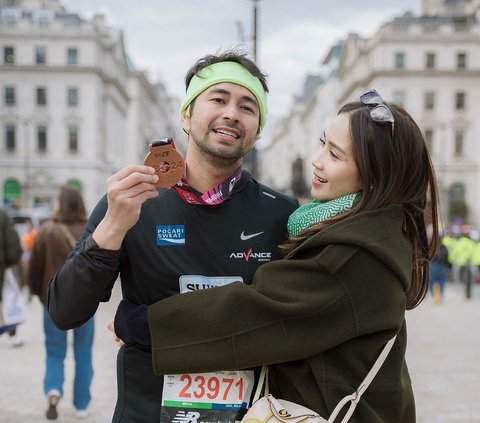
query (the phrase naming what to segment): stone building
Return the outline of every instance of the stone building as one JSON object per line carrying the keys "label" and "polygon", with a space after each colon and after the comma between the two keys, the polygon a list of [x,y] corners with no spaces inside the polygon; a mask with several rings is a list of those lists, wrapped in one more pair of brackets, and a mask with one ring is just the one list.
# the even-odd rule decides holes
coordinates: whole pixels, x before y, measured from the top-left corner
{"label": "stone building", "polygon": [[385,99],[402,105],[410,112],[422,129],[436,168],[440,192],[441,210],[445,224],[458,220],[480,227],[480,124],[478,117],[480,98],[480,0],[423,0],[421,17],[408,13],[384,24],[372,37],[367,39],[351,33],[331,48],[326,56],[316,88],[309,88],[310,95],[298,97],[289,115],[273,132],[273,143],[261,152],[260,179],[284,191],[295,192],[294,164],[303,168],[305,184],[309,187],[312,173],[311,158],[318,145],[318,139],[341,105],[349,101],[357,100],[360,94],[371,88],[377,89]]}
{"label": "stone building", "polygon": [[90,212],[105,190],[106,178],[129,163],[143,163],[149,141],[160,136],[171,135],[177,138],[179,128],[176,102],[170,98],[162,84],[151,84],[144,72],[134,69],[126,55],[122,32],[107,25],[102,14],[88,20],[65,10],[59,0],[0,0],[0,187],[3,206],[25,208],[42,207],[53,208],[59,186],[66,184],[81,189]]}

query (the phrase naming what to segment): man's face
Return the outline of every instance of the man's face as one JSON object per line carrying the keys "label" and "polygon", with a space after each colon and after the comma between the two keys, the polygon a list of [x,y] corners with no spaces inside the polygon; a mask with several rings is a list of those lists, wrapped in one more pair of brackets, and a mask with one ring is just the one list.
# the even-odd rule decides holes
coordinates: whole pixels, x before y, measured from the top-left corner
{"label": "man's face", "polygon": [[209,87],[196,98],[190,117],[182,116],[182,126],[193,142],[191,148],[202,155],[217,159],[223,163],[229,164],[241,160],[254,145],[259,127],[260,112],[256,98],[249,90],[242,86],[231,83],[221,83]]}

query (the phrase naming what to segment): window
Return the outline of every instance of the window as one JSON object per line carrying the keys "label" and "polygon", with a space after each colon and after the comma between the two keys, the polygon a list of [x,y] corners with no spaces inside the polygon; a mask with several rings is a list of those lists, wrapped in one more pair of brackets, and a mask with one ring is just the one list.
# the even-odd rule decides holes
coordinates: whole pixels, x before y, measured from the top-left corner
{"label": "window", "polygon": [[4,63],[9,64],[13,64],[15,63],[14,48],[15,47],[7,46],[5,47],[4,48]]}
{"label": "window", "polygon": [[46,62],[46,51],[45,47],[41,46],[37,46],[36,49],[36,63],[39,64],[45,64]]}
{"label": "window", "polygon": [[433,110],[435,105],[435,93],[433,92],[426,92],[424,98],[424,106],[425,110]]}
{"label": "window", "polygon": [[31,17],[33,22],[40,25],[45,26],[46,26],[55,19],[55,11],[51,10],[42,9],[40,10],[36,10],[32,11]]}
{"label": "window", "polygon": [[405,102],[405,91],[403,90],[395,90],[393,93],[392,98],[392,102],[398,105],[403,107]]}
{"label": "window", "polygon": [[433,143],[433,130],[431,129],[426,129],[425,132],[424,136],[427,147],[430,152],[432,151]]}
{"label": "window", "polygon": [[42,87],[38,87],[36,90],[37,105],[46,105],[47,103],[47,97],[46,88]]}
{"label": "window", "polygon": [[456,110],[464,110],[465,108],[465,92],[458,92],[456,93],[455,102],[455,106]]}
{"label": "window", "polygon": [[14,125],[6,125],[5,132],[5,136],[6,144],[5,146],[7,151],[11,152],[15,150],[16,142],[16,129]]}
{"label": "window", "polygon": [[424,32],[430,32],[430,33],[438,31],[439,25],[439,24],[435,18],[436,17],[429,17],[423,16],[422,19],[423,24]]}
{"label": "window", "polygon": [[75,48],[68,48],[67,53],[67,64],[70,65],[77,65],[77,49]]}
{"label": "window", "polygon": [[67,89],[67,101],[69,106],[77,106],[78,104],[78,88],[72,87],[71,87]]}
{"label": "window", "polygon": [[20,6],[20,0],[4,0],[3,5],[6,8],[16,8]]}
{"label": "window", "polygon": [[15,105],[15,88],[11,86],[7,86],[6,88],[5,86],[4,97],[4,104],[7,105]]}
{"label": "window", "polygon": [[68,129],[68,149],[70,153],[76,153],[78,150],[78,128],[75,126],[69,126]]}
{"label": "window", "polygon": [[436,58],[435,53],[431,53],[431,52],[426,54],[426,68],[429,69],[434,69],[435,67],[435,60]]}
{"label": "window", "polygon": [[454,143],[455,141],[454,148],[454,153],[455,157],[461,157],[463,156],[464,144],[464,131],[462,130],[456,130],[455,133],[455,138]]}
{"label": "window", "polygon": [[405,54],[402,52],[397,52],[395,55],[395,69],[404,69],[405,65]]}
{"label": "window", "polygon": [[469,26],[469,16],[455,16],[452,18],[452,22],[454,27],[455,32],[463,32],[468,30]]}
{"label": "window", "polygon": [[79,17],[77,15],[69,14],[68,14],[63,17],[63,24],[65,28],[78,28],[81,26],[81,22]]}
{"label": "window", "polygon": [[462,53],[457,53],[457,69],[461,70],[462,69],[466,69],[466,65],[467,57],[465,52],[460,52]]}
{"label": "window", "polygon": [[42,125],[41,125],[37,127],[37,151],[40,152],[46,152],[47,150],[47,130],[46,126]]}
{"label": "window", "polygon": [[450,187],[448,195],[449,197],[448,201],[449,211],[448,213],[450,220],[453,221],[460,219],[465,222],[468,212],[467,205],[465,199],[465,188],[463,184],[459,183],[455,183]]}

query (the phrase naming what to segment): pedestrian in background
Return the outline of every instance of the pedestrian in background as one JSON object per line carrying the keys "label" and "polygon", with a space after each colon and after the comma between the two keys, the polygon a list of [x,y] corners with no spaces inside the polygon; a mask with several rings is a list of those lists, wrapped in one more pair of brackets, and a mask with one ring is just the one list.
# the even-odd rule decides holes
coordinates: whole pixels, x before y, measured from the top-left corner
{"label": "pedestrian in background", "polygon": [[25,233],[22,237],[23,254],[22,259],[23,264],[28,271],[28,264],[37,234],[37,231],[31,221],[26,222],[26,229]]}
{"label": "pedestrian in background", "polygon": [[480,243],[479,238],[480,236],[478,230],[474,230],[471,234],[472,240],[474,241],[474,245],[472,249],[471,258],[472,279],[473,283],[480,283]]}
{"label": "pedestrian in background", "polygon": [[[44,380],[44,392],[48,399],[47,419],[52,420],[58,418],[57,405],[63,393],[64,377],[64,362],[67,351],[67,332],[57,328],[51,319],[45,307],[48,283],[50,279],[64,263],[83,230],[87,220],[86,210],[80,193],[73,188],[61,187],[59,195],[57,209],[52,219],[47,221],[40,227],[32,250],[28,267],[28,283],[33,295],[37,295],[44,306],[43,312],[46,354],[46,368]],[[76,410],[76,416],[80,418],[88,417],[87,409],[91,399],[90,388],[93,377],[92,352],[94,333],[94,322],[93,317],[73,330],[73,339],[75,366],[75,371],[73,391],[73,403]]]}
{"label": "pedestrian in background", "polygon": [[[8,331],[9,337],[9,341],[12,346],[21,346],[23,343],[16,333],[16,325],[4,325],[2,306],[3,305],[2,298],[4,279],[4,275],[7,268],[18,269],[22,253],[22,248],[21,243],[13,222],[4,209],[0,209],[0,335]],[[17,278],[21,276],[18,272],[14,271]]]}
{"label": "pedestrian in background", "polygon": [[448,255],[448,250],[446,246],[442,244],[440,244],[438,249],[431,261],[430,268],[430,273],[429,290],[435,304],[441,303],[444,297],[445,287],[446,282],[449,270]]}
{"label": "pedestrian in background", "polygon": [[474,246],[474,241],[472,241],[469,235],[469,227],[466,225],[462,226],[460,234],[450,248],[450,254],[452,262],[452,269],[453,279],[455,283],[459,283],[466,284],[469,276],[470,268],[470,259]]}
{"label": "pedestrian in background", "polygon": [[[33,247],[37,234],[37,230],[34,225],[32,221],[26,221],[26,230],[24,234],[21,239],[23,249],[22,262],[22,271],[25,276],[28,272],[28,265]],[[28,294],[28,301],[31,302],[32,295],[28,287],[28,283],[27,282]],[[26,276],[24,279],[24,281],[26,280]]]}

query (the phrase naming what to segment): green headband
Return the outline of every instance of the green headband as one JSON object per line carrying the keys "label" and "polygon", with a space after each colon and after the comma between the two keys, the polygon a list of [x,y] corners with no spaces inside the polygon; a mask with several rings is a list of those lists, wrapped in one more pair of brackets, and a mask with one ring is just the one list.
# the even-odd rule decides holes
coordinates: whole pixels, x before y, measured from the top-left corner
{"label": "green headband", "polygon": [[195,75],[192,78],[187,89],[186,95],[181,105],[180,112],[183,113],[194,99],[201,93],[209,87],[222,82],[228,82],[240,85],[250,90],[257,100],[260,112],[260,131],[266,124],[267,106],[266,93],[259,79],[251,74],[248,70],[238,63],[227,61],[213,64],[202,69]]}

